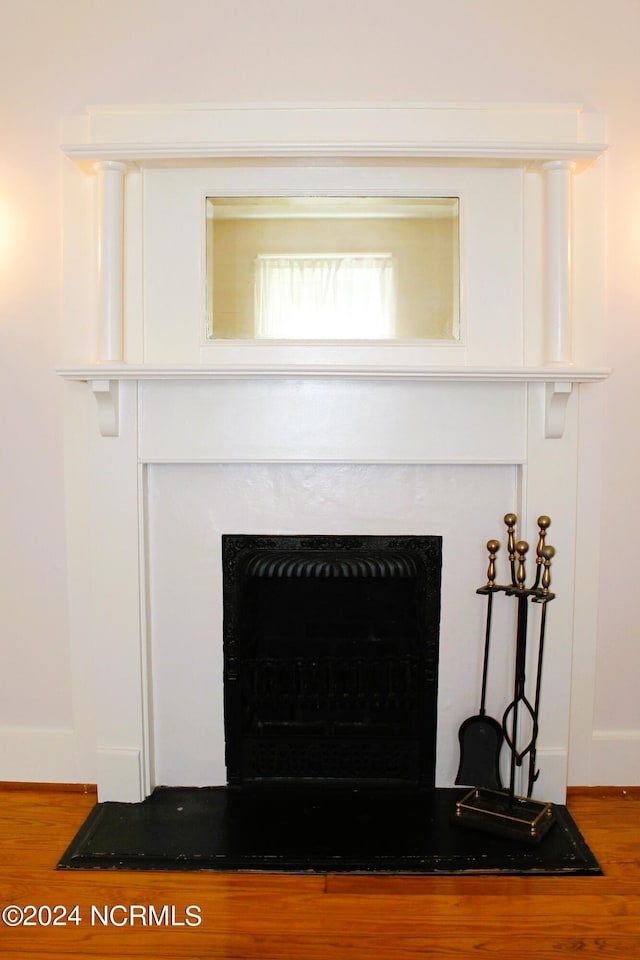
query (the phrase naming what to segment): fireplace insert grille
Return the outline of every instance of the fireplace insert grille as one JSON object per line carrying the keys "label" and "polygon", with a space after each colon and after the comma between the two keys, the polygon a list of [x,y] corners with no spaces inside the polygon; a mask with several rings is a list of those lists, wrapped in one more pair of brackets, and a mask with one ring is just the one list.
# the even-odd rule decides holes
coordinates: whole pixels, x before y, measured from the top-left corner
{"label": "fireplace insert grille", "polygon": [[228,778],[231,784],[250,783],[324,781],[336,784],[376,783],[434,785],[441,549],[440,537],[262,537],[230,535],[223,537],[225,691],[225,725]]}

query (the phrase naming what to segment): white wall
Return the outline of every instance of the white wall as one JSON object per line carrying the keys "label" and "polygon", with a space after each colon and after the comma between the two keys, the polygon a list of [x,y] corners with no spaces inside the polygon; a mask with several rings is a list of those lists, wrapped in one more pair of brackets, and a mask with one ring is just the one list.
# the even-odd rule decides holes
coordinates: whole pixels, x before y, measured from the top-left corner
{"label": "white wall", "polygon": [[[0,54],[0,414],[4,444],[0,485],[0,617],[3,668],[0,672],[0,779],[94,780],[88,733],[77,724],[83,690],[73,689],[66,609],[62,413],[64,389],[52,369],[60,359],[60,196],[59,117],[80,112],[86,103],[179,103],[225,101],[308,101],[539,102],[580,103],[589,111],[608,114],[610,151],[606,159],[607,321],[604,359],[616,369],[609,383],[588,388],[603,400],[604,456],[583,450],[584,484],[602,484],[602,540],[583,527],[582,568],[592,577],[600,596],[596,679],[585,675],[577,686],[574,782],[638,782],[640,778],[640,655],[635,598],[640,516],[635,507],[640,465],[632,431],[640,384],[636,371],[640,301],[640,70],[640,5],[634,0],[540,0],[535,6],[512,0],[398,0],[393,5],[379,0],[138,0],[4,0]],[[589,414],[599,416],[600,400],[588,399]],[[584,719],[593,710],[594,740]]]}

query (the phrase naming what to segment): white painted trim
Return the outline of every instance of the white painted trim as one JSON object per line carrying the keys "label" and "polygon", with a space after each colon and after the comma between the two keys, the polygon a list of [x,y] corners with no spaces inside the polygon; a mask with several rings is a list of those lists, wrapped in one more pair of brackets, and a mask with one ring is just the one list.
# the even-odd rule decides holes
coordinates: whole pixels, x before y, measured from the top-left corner
{"label": "white painted trim", "polygon": [[573,621],[574,635],[572,650],[570,699],[571,711],[569,749],[569,783],[579,785],[592,785],[592,764],[595,693],[597,684],[597,644],[598,640],[601,526],[598,517],[603,494],[602,458],[603,428],[603,409],[600,390],[579,390],[578,431],[579,441],[578,458],[576,466],[578,479],[576,509],[575,578]]}
{"label": "white painted trim", "polygon": [[124,250],[124,179],[127,168],[124,163],[109,161],[96,162],[98,206],[98,275],[100,322],[100,358],[106,361],[123,361],[123,272]]}
{"label": "white painted trim", "polygon": [[[533,797],[542,801],[564,804],[566,800],[566,784],[568,760],[567,750],[562,748],[548,748],[540,747],[537,751],[537,761],[536,766],[540,773],[539,777],[534,786]],[[526,792],[526,786],[523,786],[523,793]]]}
{"label": "white painted trim", "polygon": [[239,141],[220,143],[213,146],[208,143],[189,143],[179,147],[171,141],[150,146],[142,146],[137,142],[87,145],[62,144],[63,153],[80,164],[108,161],[139,163],[237,158],[354,158],[419,158],[439,160],[476,160],[525,162],[547,162],[549,158],[579,162],[596,160],[607,148],[605,143],[578,145],[570,143],[552,143],[547,146],[534,143],[513,144],[502,142],[489,146],[477,142],[436,145],[403,142],[390,145],[372,141],[362,142],[309,143],[295,142],[288,144],[259,142],[251,143]]}
{"label": "white painted trim", "polygon": [[547,381],[545,401],[546,406],[545,413],[545,437],[549,439],[560,439],[564,433],[567,405],[573,389],[573,384],[569,381]]}
{"label": "white painted trim", "polygon": [[[141,697],[142,727],[141,731],[143,748],[140,757],[141,797],[149,796],[155,784],[153,730],[153,709],[151,667],[151,631],[148,613],[150,609],[149,586],[149,562],[147,510],[147,465],[139,461],[138,468],[137,509],[138,539],[140,646]],[[137,416],[139,419],[139,398],[137,398]]]}
{"label": "white painted trim", "polygon": [[524,382],[575,383],[603,381],[610,375],[611,369],[603,367],[545,366],[537,367],[421,366],[403,365],[345,365],[293,364],[164,365],[160,364],[95,364],[57,367],[57,373],[66,380],[91,382],[129,380],[244,380],[281,379],[337,379],[493,382]]}
{"label": "white painted trim", "polygon": [[98,403],[100,434],[105,437],[117,437],[119,433],[119,380],[154,381],[192,381],[231,380],[235,381],[286,380],[332,380],[441,382],[496,383],[546,383],[545,438],[560,439],[564,433],[567,406],[574,383],[592,382],[606,379],[610,372],[602,367],[589,369],[560,366],[548,368],[417,367],[309,365],[291,364],[270,365],[173,366],[143,365],[90,366],[58,368],[58,372],[64,379],[89,382]]}
{"label": "white painted trim", "polygon": [[98,780],[98,802],[115,801],[136,803],[141,801],[146,795],[142,770],[141,750],[135,749],[121,749],[99,748],[97,752]]}
{"label": "white painted trim", "polygon": [[572,353],[571,334],[571,297],[572,283],[571,264],[572,206],[572,178],[576,164],[565,160],[556,160],[543,164],[546,189],[545,295],[545,359],[547,363],[565,364],[571,360]]}
{"label": "white painted trim", "polygon": [[119,380],[105,378],[91,379],[91,388],[98,406],[99,426],[101,435],[107,437],[117,437],[119,433]]}
{"label": "white painted trim", "polygon": [[267,103],[250,105],[134,106],[88,107],[85,115],[63,120],[63,152],[81,165],[99,160],[157,161],[196,160],[226,157],[407,157],[477,159],[504,161],[593,160],[605,150],[603,117],[583,113],[579,107],[481,104],[464,105],[390,104],[322,104],[288,105]]}

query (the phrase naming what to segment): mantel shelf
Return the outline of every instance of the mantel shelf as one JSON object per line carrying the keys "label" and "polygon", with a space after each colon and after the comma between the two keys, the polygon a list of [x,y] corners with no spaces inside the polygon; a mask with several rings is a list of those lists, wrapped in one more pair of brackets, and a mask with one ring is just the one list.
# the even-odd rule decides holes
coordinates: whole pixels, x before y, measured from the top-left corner
{"label": "mantel shelf", "polygon": [[567,404],[575,383],[587,383],[605,380],[611,371],[606,368],[565,365],[531,367],[413,366],[367,365],[363,366],[298,364],[240,365],[173,365],[112,363],[59,367],[57,373],[66,380],[89,383],[98,404],[100,431],[103,436],[119,436],[119,381],[189,381],[324,380],[397,381],[484,383],[545,383],[545,438],[563,437]]}
{"label": "mantel shelf", "polygon": [[301,364],[191,364],[187,365],[167,364],[149,364],[102,363],[96,364],[58,367],[57,372],[62,378],[73,381],[166,380],[234,380],[295,379],[394,380],[467,382],[582,383],[602,381],[608,378],[612,370],[601,367],[579,367],[571,365],[526,366],[470,366],[450,365],[446,366]]}

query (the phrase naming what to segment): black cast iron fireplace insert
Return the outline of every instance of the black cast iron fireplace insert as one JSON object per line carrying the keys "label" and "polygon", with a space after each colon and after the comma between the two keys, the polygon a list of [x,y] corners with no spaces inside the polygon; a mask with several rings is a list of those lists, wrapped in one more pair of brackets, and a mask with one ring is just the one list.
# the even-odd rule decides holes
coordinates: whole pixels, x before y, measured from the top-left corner
{"label": "black cast iron fireplace insert", "polygon": [[224,681],[226,760],[229,785],[308,784],[391,786],[425,788],[434,787],[437,708],[437,678],[442,542],[438,536],[268,536],[226,535],[222,537],[224,613]]}

